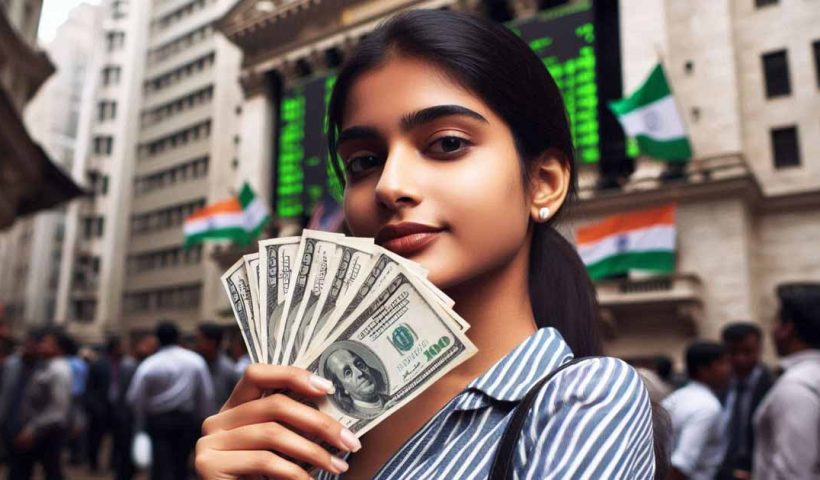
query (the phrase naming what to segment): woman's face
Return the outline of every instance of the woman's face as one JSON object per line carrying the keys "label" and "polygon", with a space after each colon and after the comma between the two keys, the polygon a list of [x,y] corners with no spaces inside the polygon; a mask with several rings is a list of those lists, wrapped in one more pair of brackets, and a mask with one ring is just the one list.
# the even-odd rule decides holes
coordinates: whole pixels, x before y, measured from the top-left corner
{"label": "woman's face", "polygon": [[441,70],[424,61],[395,56],[380,67],[359,77],[350,90],[339,137],[338,153],[345,165],[347,178],[344,200],[346,221],[354,235],[372,237],[381,245],[419,263],[429,271],[428,279],[441,288],[452,288],[508,264],[527,242],[530,207],[511,131],[501,119],[479,98],[445,76]]}

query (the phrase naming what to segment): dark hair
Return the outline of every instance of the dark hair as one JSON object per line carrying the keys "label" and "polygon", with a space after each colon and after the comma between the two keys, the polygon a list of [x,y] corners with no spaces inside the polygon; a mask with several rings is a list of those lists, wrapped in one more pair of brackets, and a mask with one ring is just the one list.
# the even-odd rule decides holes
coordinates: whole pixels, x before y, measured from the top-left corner
{"label": "dark hair", "polygon": [[722,340],[725,344],[738,342],[743,340],[750,335],[754,335],[758,340],[762,340],[762,330],[755,324],[747,322],[736,322],[728,325],[722,330]]}
{"label": "dark hair", "polygon": [[198,328],[199,333],[209,340],[213,341],[217,346],[221,345],[224,333],[224,331],[222,327],[212,322],[206,322],[199,325]]}
{"label": "dark hair", "polygon": [[686,351],[686,366],[688,376],[692,379],[697,379],[702,369],[710,367],[716,361],[726,355],[726,351],[723,345],[715,342],[707,341],[699,341],[691,344]]}
{"label": "dark hair", "polygon": [[176,345],[179,341],[180,333],[175,323],[168,320],[163,320],[158,325],[155,333],[161,347],[162,346]]}
{"label": "dark hair", "polygon": [[57,341],[64,355],[72,356],[77,355],[79,351],[79,347],[77,343],[74,338],[67,334],[67,333],[63,331],[57,334]]}
{"label": "dark hair", "polygon": [[820,283],[791,283],[777,286],[777,295],[780,301],[780,317],[782,322],[793,324],[797,337],[812,348],[820,348]]}
{"label": "dark hair", "polygon": [[112,354],[116,349],[121,347],[121,339],[118,335],[113,335],[108,337],[106,341],[105,350],[108,354]]}
{"label": "dark hair", "polygon": [[[566,112],[560,91],[541,61],[526,43],[505,27],[484,18],[462,12],[431,10],[412,10],[398,14],[366,36],[346,61],[337,77],[328,108],[328,139],[331,164],[340,181],[344,184],[343,168],[336,152],[336,141],[344,115],[348,94],[355,81],[366,72],[378,67],[394,55],[419,58],[438,67],[454,81],[482,99],[510,127],[520,161],[523,181],[528,185],[530,165],[550,148],[559,152],[571,175],[567,204],[575,195],[578,184],[574,150]],[[529,290],[535,320],[539,327],[552,326],[560,332],[576,356],[598,355],[602,350],[598,326],[598,310],[594,287],[576,250],[552,225],[557,215],[546,223],[534,223],[529,272]]]}
{"label": "dark hair", "polygon": [[655,368],[656,372],[663,380],[668,381],[671,379],[673,367],[673,363],[670,357],[666,355],[659,355],[655,357]]}
{"label": "dark hair", "polygon": [[0,336],[0,356],[6,356],[12,354],[14,350],[15,344],[14,340],[9,337]]}

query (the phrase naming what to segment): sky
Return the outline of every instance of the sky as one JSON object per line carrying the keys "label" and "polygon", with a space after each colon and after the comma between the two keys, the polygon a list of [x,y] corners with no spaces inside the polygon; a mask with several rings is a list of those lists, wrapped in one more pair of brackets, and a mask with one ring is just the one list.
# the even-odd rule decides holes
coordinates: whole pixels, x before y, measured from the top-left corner
{"label": "sky", "polygon": [[63,24],[68,18],[69,13],[73,8],[82,3],[99,4],[99,0],[44,0],[43,5],[38,33],[38,39],[41,44],[49,43],[54,37],[59,26]]}

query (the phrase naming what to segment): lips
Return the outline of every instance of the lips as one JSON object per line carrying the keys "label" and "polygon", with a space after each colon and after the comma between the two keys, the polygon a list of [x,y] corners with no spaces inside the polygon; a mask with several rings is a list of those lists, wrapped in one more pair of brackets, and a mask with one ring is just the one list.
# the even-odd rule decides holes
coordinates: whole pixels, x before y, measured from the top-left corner
{"label": "lips", "polygon": [[399,224],[389,225],[382,228],[376,236],[375,241],[376,243],[397,254],[405,256],[417,253],[425,248],[435,241],[443,230],[442,228],[421,224],[409,222],[404,222]]}

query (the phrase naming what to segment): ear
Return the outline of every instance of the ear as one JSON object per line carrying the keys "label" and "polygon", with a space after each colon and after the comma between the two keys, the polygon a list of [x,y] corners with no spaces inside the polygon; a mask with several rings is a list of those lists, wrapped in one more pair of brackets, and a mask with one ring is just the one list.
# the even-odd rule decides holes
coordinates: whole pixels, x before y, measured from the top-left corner
{"label": "ear", "polygon": [[[566,199],[569,192],[571,175],[569,162],[564,153],[556,149],[548,149],[531,163],[529,173],[530,180],[529,186],[531,218],[538,222],[545,222],[558,211]],[[546,217],[541,213],[547,213]]]}

